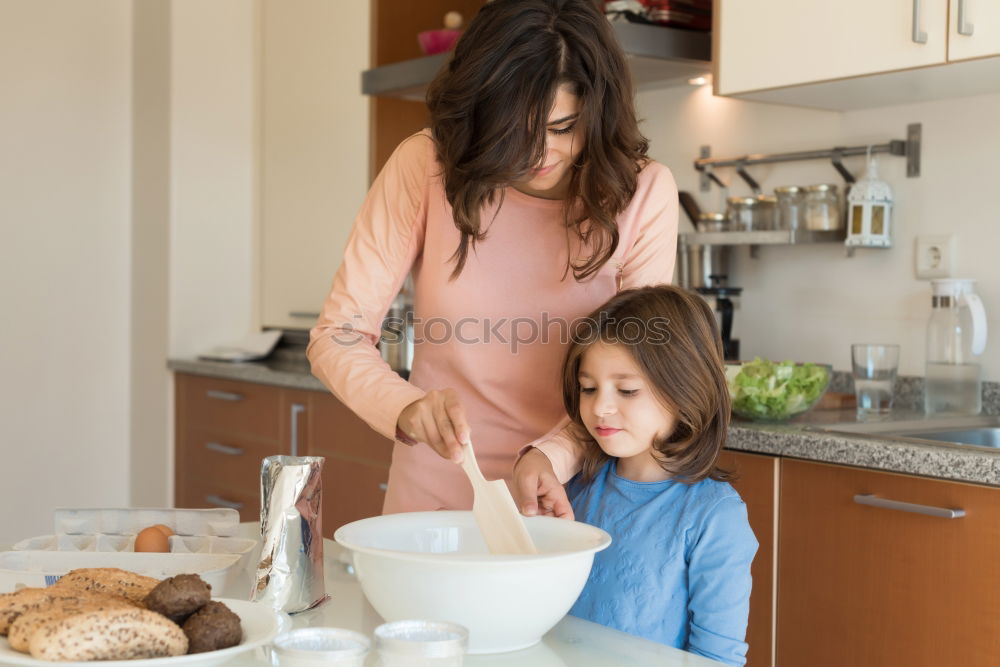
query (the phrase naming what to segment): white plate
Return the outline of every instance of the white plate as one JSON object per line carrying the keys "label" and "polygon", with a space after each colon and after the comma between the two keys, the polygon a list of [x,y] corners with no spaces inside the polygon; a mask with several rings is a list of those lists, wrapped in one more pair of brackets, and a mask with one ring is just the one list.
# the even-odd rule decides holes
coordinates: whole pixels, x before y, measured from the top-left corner
{"label": "white plate", "polygon": [[62,662],[53,662],[34,659],[30,655],[12,650],[6,638],[0,638],[0,664],[26,665],[32,667],[74,665],[133,667],[185,667],[190,666],[207,667],[230,659],[237,655],[271,643],[275,636],[290,626],[290,621],[287,616],[276,611],[267,605],[245,601],[221,598],[219,601],[223,602],[240,617],[243,631],[243,640],[239,645],[225,649],[210,652],[160,658],[118,661]]}

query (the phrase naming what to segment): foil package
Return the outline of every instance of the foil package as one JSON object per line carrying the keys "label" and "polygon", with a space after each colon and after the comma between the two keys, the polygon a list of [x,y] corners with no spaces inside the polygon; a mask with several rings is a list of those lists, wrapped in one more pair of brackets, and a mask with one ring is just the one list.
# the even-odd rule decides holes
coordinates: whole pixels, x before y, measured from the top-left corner
{"label": "foil package", "polygon": [[324,577],[321,511],[323,457],[270,456],[263,460],[261,471],[261,521],[262,549],[251,599],[287,613],[296,613],[311,609],[326,599]]}

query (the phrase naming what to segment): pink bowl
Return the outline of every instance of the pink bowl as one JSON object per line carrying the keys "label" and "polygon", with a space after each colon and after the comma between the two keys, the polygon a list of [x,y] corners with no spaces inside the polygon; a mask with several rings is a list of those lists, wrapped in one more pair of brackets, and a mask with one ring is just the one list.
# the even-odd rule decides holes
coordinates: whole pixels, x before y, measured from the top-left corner
{"label": "pink bowl", "polygon": [[421,50],[426,54],[431,55],[446,52],[452,49],[455,43],[461,34],[461,30],[449,29],[439,29],[420,32],[417,36]]}

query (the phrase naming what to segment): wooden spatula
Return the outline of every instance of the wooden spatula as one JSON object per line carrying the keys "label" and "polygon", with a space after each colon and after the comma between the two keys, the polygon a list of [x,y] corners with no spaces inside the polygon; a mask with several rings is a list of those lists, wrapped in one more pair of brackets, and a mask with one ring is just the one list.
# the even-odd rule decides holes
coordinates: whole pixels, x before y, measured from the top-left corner
{"label": "wooden spatula", "polygon": [[462,466],[472,485],[474,492],[474,501],[473,510],[474,516],[491,554],[533,554],[537,551],[507,486],[503,480],[487,481],[480,471],[471,443],[464,446]]}

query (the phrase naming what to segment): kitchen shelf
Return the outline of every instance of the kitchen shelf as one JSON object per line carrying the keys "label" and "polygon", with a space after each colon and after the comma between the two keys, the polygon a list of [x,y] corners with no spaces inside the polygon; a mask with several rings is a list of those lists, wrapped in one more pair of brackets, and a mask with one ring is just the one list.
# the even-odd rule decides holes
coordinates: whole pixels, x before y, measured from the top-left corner
{"label": "kitchen shelf", "polygon": [[[693,77],[708,74],[711,66],[711,33],[678,29],[669,27],[614,21],[612,25],[629,60],[635,85],[640,89],[668,86]],[[361,75],[362,94],[423,101],[427,86],[452,54],[444,53],[398,62],[363,71]]]}
{"label": "kitchen shelf", "polygon": [[681,235],[688,244],[706,245],[750,246],[769,245],[789,245],[832,242],[841,243],[846,239],[846,229],[827,231],[801,230],[735,231],[703,232],[687,233]]}

